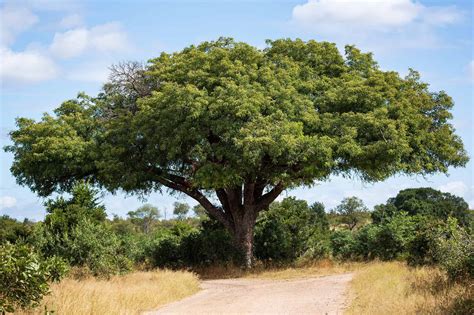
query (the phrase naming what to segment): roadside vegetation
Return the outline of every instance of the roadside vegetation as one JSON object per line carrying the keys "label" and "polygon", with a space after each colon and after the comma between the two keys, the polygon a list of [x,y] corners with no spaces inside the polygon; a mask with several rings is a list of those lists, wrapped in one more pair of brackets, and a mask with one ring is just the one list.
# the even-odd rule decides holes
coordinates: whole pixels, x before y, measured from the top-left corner
{"label": "roadside vegetation", "polygon": [[320,276],[346,272],[357,272],[352,288],[354,302],[349,311],[355,313],[376,313],[375,300],[383,300],[388,313],[425,311],[446,313],[450,310],[465,310],[472,307],[472,290],[474,271],[474,244],[472,234],[472,213],[462,198],[428,188],[407,189],[370,211],[355,197],[345,199],[334,209],[326,211],[322,203],[311,204],[291,197],[272,203],[269,210],[258,216],[255,232],[255,254],[257,261],[251,270],[239,268],[239,252],[226,229],[219,223],[207,217],[199,205],[192,208],[187,204],[175,203],[174,218],[163,220],[159,208],[148,204],[129,212],[126,218],[115,216],[111,219],[107,218],[98,192],[84,182],[75,186],[69,198],[60,197],[46,201],[47,215],[43,222],[17,221],[5,216],[0,218],[1,260],[6,262],[0,269],[1,281],[11,285],[0,289],[1,311],[34,309],[39,312],[45,309],[64,314],[76,309],[75,314],[102,313],[117,313],[121,310],[131,313],[154,308],[198,291],[198,278],[207,279],[242,277],[277,279]]}
{"label": "roadside vegetation", "polygon": [[44,310],[53,311],[57,314],[73,314],[78,315],[101,314],[139,314],[144,311],[155,309],[165,304],[181,299],[198,291],[199,287],[198,279],[195,274],[184,271],[156,270],[144,272],[132,272],[125,275],[116,275],[106,279],[101,279],[93,277],[82,279],[67,278],[51,286],[51,292],[36,310],[40,313]]}
{"label": "roadside vegetation", "polygon": [[433,266],[411,267],[402,262],[381,262],[367,265],[358,271],[351,285],[351,292],[353,299],[350,307],[346,310],[346,314],[371,314],[472,314],[474,309],[474,297],[472,280],[466,279],[462,281],[451,281],[445,271]]}

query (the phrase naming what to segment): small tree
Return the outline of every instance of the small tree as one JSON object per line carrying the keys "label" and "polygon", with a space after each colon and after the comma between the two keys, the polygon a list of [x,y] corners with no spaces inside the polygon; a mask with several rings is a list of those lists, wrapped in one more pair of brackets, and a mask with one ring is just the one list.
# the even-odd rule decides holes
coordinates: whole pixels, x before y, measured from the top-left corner
{"label": "small tree", "polygon": [[158,208],[153,206],[149,204],[145,204],[137,209],[138,210],[128,212],[128,216],[133,224],[139,226],[142,231],[146,234],[150,233],[151,226],[161,217],[161,213],[159,212]]}
{"label": "small tree", "polygon": [[190,209],[190,206],[186,203],[175,202],[174,205],[173,213],[178,219],[179,220],[183,220],[187,215]]}
{"label": "small tree", "polygon": [[334,213],[338,215],[340,223],[346,224],[351,231],[366,218],[368,217],[368,209],[364,204],[362,200],[356,197],[349,197],[342,200],[341,204],[334,209]]}

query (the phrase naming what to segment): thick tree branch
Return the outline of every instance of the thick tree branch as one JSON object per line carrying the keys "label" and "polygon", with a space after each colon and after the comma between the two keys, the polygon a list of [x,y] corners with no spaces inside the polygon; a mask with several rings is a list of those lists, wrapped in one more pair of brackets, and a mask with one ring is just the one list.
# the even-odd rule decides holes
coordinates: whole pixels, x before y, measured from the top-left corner
{"label": "thick tree branch", "polygon": [[[167,187],[184,193],[194,199],[206,209],[210,215],[223,224],[230,230],[233,230],[233,225],[226,214],[222,208],[218,207],[211,203],[207,197],[202,194],[198,189],[192,188],[190,184],[183,178],[175,175],[166,174],[166,175],[157,176],[156,179],[159,183]],[[170,180],[169,178],[173,178],[175,181]]]}
{"label": "thick tree branch", "polygon": [[275,186],[270,191],[263,195],[259,198],[256,201],[257,210],[259,211],[264,209],[268,207],[270,204],[272,202],[277,198],[284,189],[284,185],[280,182]]}

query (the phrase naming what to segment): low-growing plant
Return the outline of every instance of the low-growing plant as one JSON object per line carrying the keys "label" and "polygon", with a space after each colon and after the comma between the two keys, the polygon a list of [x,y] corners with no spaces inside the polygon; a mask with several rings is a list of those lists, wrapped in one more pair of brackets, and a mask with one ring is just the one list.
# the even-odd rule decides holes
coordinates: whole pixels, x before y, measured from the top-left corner
{"label": "low-growing plant", "polygon": [[6,243],[0,246],[0,313],[13,312],[18,309],[25,309],[37,306],[41,301],[44,295],[48,294],[49,290],[49,283],[52,281],[58,281],[64,276],[67,271],[67,264],[59,258],[53,257],[45,260],[29,246],[23,245]]}

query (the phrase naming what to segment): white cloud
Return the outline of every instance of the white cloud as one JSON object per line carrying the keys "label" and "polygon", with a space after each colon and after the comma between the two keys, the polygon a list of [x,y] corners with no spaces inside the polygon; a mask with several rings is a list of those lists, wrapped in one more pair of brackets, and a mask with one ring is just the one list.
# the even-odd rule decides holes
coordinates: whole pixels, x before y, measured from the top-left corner
{"label": "white cloud", "polygon": [[372,49],[384,46],[385,49],[399,48],[434,47],[441,45],[437,38],[435,29],[442,26],[458,22],[463,16],[462,12],[453,6],[438,7],[434,6],[426,6],[414,0],[376,0],[372,1],[362,0],[308,0],[308,2],[294,7],[292,14],[292,23],[303,30],[328,38],[332,41],[354,43]]}
{"label": "white cloud", "polygon": [[384,27],[391,27],[404,25],[414,20],[422,9],[421,5],[406,0],[384,1],[376,1],[358,0],[349,1],[327,0],[309,0],[306,4],[298,5],[293,9],[293,19],[297,22],[317,30],[322,27],[328,31],[331,26],[336,25],[346,26],[348,31],[354,27],[361,28]]}
{"label": "white cloud", "polygon": [[57,76],[58,70],[53,60],[40,52],[31,50],[32,51],[15,52],[6,48],[0,48],[0,76],[2,84],[15,83],[32,83],[41,81],[51,79]]}
{"label": "white cloud", "polygon": [[11,208],[15,206],[17,202],[16,198],[15,198],[11,196],[0,196],[0,209],[2,209]]}
{"label": "white cloud", "polygon": [[405,26],[411,23],[418,21],[425,23],[440,25],[454,22],[460,17],[460,13],[453,7],[427,7],[411,0],[386,0],[380,1],[354,0],[350,1],[338,0],[310,0],[306,3],[301,5],[294,6],[292,17],[294,21],[313,30],[329,32],[333,31],[338,32],[340,26],[347,32],[355,31],[353,29],[368,29],[385,30]]}
{"label": "white cloud", "polygon": [[8,45],[14,42],[16,36],[21,33],[25,31],[38,22],[38,17],[34,14],[27,8],[14,5],[7,4],[2,8],[0,8],[0,17],[1,21],[0,26],[0,36],[2,45]]}
{"label": "white cloud", "polygon": [[83,19],[81,15],[76,13],[75,14],[71,14],[64,17],[63,17],[59,23],[59,26],[66,29],[82,26],[83,24]]}
{"label": "white cloud", "polygon": [[55,55],[62,58],[69,58],[78,56],[84,53],[86,49],[88,44],[88,40],[89,32],[83,28],[71,30],[63,33],[55,33],[53,41],[50,47],[51,52]]}
{"label": "white cloud", "polygon": [[463,182],[461,181],[452,181],[454,182],[449,182],[445,184],[438,187],[439,191],[450,193],[459,196],[463,197],[468,191],[469,189],[467,185]]}
{"label": "white cloud", "polygon": [[105,52],[112,51],[121,50],[125,50],[129,47],[128,40],[126,34],[122,30],[120,24],[116,23],[106,23],[108,24],[99,25],[91,28],[90,33],[90,46],[100,51]]}
{"label": "white cloud", "polygon": [[114,52],[127,50],[129,46],[127,36],[118,23],[108,23],[93,27],[89,29],[83,28],[79,28],[64,32],[55,34],[50,49],[53,54],[61,58],[69,58],[78,56],[88,51],[96,51],[104,53],[109,52]]}

